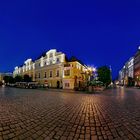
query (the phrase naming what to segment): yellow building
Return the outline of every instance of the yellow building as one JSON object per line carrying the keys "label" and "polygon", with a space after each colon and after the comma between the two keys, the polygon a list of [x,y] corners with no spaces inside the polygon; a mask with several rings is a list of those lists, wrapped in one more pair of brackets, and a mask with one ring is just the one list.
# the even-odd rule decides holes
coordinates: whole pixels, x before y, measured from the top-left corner
{"label": "yellow building", "polygon": [[87,67],[83,65],[79,62],[77,61],[73,61],[75,62],[67,62],[64,64],[63,73],[63,88],[66,89],[74,89],[74,87],[79,87],[79,88],[83,86],[85,86],[85,85],[87,81],[87,75],[86,71]]}
{"label": "yellow building", "polygon": [[26,74],[33,78],[32,79],[33,81],[37,81],[40,84],[47,84],[49,87],[54,88],[73,89],[76,87],[81,87],[86,84],[88,78],[87,67],[79,62],[78,60],[71,61],[67,61],[66,58],[65,54],[61,52],[57,52],[57,50],[54,49],[50,50],[33,62],[32,59],[27,59],[22,67],[16,67],[14,73],[13,71],[14,76],[19,75],[23,76]]}

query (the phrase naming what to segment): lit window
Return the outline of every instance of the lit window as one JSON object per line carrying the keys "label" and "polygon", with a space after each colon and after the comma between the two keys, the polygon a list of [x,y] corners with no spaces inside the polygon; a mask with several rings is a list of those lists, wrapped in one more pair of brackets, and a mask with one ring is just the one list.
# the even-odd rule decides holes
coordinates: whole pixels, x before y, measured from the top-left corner
{"label": "lit window", "polygon": [[45,78],[47,78],[47,75],[45,71],[44,79]]}
{"label": "lit window", "polygon": [[53,55],[54,54],[50,53],[49,58],[53,57]]}
{"label": "lit window", "polygon": [[52,60],[50,60],[50,66],[52,64]]}
{"label": "lit window", "polygon": [[70,76],[70,70],[65,70],[64,73],[65,76]]}
{"label": "lit window", "polygon": [[69,83],[65,83],[65,87],[69,87],[71,85]]}
{"label": "lit window", "polygon": [[52,77],[52,71],[50,71],[50,77]]}
{"label": "lit window", "polygon": [[56,61],[58,64],[60,61],[60,59],[58,57]]}
{"label": "lit window", "polygon": [[59,70],[57,70],[56,73],[56,77],[59,77]]}

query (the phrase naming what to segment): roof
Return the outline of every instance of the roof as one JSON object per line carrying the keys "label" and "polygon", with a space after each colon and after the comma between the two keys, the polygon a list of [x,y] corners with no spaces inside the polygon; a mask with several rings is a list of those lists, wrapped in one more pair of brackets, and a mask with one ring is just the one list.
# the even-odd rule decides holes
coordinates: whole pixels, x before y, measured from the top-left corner
{"label": "roof", "polygon": [[68,62],[73,62],[77,61],[78,62],[82,65],[86,65],[80,60],[76,58],[78,57],[72,56],[69,60],[68,58]]}

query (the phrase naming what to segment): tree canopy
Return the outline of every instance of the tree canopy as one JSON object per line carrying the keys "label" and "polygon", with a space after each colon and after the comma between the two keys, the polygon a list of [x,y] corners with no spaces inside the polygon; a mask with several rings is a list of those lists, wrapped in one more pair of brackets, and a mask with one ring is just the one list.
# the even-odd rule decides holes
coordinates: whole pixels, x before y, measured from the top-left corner
{"label": "tree canopy", "polygon": [[31,82],[32,80],[32,78],[28,75],[24,75],[23,80],[25,82]]}
{"label": "tree canopy", "polygon": [[4,80],[5,83],[14,83],[15,81],[13,77],[11,76],[4,76],[3,80]]}
{"label": "tree canopy", "polygon": [[110,68],[106,66],[101,66],[103,67],[99,67],[97,71],[98,75],[98,80],[102,82],[106,85],[106,88],[111,82],[111,72]]}
{"label": "tree canopy", "polygon": [[23,80],[22,76],[18,75],[15,77],[15,82],[22,82]]}

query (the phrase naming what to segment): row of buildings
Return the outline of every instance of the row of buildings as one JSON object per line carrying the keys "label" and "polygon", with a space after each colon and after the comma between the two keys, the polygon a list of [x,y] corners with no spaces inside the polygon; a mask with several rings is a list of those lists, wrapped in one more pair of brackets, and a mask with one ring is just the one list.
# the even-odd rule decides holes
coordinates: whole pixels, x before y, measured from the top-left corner
{"label": "row of buildings", "polygon": [[76,87],[82,87],[82,86],[87,84],[87,82],[92,74],[92,69],[88,67],[75,58],[73,59],[68,60],[65,54],[61,52],[58,52],[56,49],[52,49],[45,53],[37,59],[33,61],[32,59],[28,59],[25,61],[23,65],[15,67],[13,74],[14,77],[18,75],[22,76],[27,75],[29,75],[32,79],[32,81],[35,81],[39,83],[40,84],[48,84],[48,86],[54,88],[73,89]]}
{"label": "row of buildings", "polygon": [[121,70],[119,72],[119,83],[122,85],[128,85],[128,81],[130,77],[134,82],[135,86],[140,86],[140,46],[134,56],[129,59],[125,64]]}

